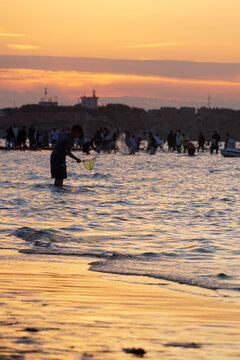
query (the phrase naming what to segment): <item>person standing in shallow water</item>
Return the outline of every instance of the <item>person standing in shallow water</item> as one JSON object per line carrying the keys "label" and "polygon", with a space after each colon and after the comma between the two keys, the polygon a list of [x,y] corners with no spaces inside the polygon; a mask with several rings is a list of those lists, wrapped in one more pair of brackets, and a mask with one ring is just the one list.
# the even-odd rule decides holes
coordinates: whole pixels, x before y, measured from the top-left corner
{"label": "person standing in shallow water", "polygon": [[219,148],[220,137],[217,131],[214,131],[214,135],[213,133],[211,141],[210,153],[213,154],[213,151],[216,150],[216,154],[218,154]]}
{"label": "person standing in shallow water", "polygon": [[202,132],[200,132],[198,138],[198,152],[201,148],[202,150],[203,153],[204,151],[205,138]]}
{"label": "person standing in shallow water", "polygon": [[180,130],[178,130],[176,134],[176,144],[177,152],[180,153],[182,152],[182,147],[183,135],[182,135]]}
{"label": "person standing in shallow water", "polygon": [[168,149],[169,152],[173,152],[174,151],[176,139],[174,133],[173,135],[173,131],[171,130],[167,137]]}
{"label": "person standing in shallow water", "polygon": [[63,180],[67,178],[66,156],[68,156],[73,159],[78,163],[82,161],[71,152],[72,147],[74,143],[74,139],[82,136],[83,132],[81,125],[74,125],[70,132],[62,134],[56,143],[52,152],[50,160],[51,170],[51,174],[52,178],[55,178],[55,186],[63,186]]}

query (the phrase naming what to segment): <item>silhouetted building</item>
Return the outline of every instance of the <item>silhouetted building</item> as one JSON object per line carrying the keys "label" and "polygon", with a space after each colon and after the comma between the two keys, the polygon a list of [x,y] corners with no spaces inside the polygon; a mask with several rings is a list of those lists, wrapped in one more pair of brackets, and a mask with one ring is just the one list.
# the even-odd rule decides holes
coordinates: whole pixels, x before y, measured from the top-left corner
{"label": "silhouetted building", "polygon": [[96,97],[96,94],[94,90],[93,91],[93,95],[88,97],[86,96],[81,97],[81,103],[82,107],[84,107],[90,109],[97,109],[98,107],[98,97]]}
{"label": "silhouetted building", "polygon": [[53,101],[50,97],[48,100],[49,101],[46,101],[43,99],[40,100],[38,104],[45,107],[51,107],[51,106],[53,107],[58,106],[58,102],[57,101]]}
{"label": "silhouetted building", "polygon": [[172,116],[176,116],[178,113],[178,109],[174,107],[161,107],[161,113],[162,115],[167,117],[170,116],[170,117]]}
{"label": "silhouetted building", "polygon": [[180,110],[180,114],[185,117],[192,118],[195,116],[196,112],[194,107],[181,107]]}
{"label": "silhouetted building", "polygon": [[57,97],[54,98],[54,102],[51,97],[49,98],[47,98],[47,90],[49,89],[45,88],[44,94],[44,98],[41,98],[38,104],[45,107],[53,107],[58,106]]}

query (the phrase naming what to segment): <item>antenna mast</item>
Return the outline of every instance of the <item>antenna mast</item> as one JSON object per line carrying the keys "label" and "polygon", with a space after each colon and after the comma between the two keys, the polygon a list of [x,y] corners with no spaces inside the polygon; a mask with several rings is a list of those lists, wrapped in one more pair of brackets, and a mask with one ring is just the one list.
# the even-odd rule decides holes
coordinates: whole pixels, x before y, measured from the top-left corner
{"label": "antenna mast", "polygon": [[45,94],[44,98],[44,101],[47,102],[47,88],[45,88],[44,96]]}
{"label": "antenna mast", "polygon": [[211,97],[209,93],[208,95],[208,99],[207,97],[208,105],[208,109],[210,109],[210,105]]}

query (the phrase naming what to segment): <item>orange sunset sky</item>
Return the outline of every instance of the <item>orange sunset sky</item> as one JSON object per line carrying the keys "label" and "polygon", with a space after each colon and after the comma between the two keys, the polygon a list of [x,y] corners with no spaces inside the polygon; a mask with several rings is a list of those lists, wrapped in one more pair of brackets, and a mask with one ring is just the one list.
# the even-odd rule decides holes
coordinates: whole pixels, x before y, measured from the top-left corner
{"label": "orange sunset sky", "polygon": [[211,106],[240,108],[240,51],[239,42],[240,24],[239,20],[240,6],[239,0],[167,0],[93,0],[89,1],[75,0],[41,0],[40,2],[32,0],[4,0],[1,4],[0,45],[0,108],[16,106],[29,103],[37,103],[44,94],[44,88],[48,87],[48,96],[57,96],[60,104],[76,104],[81,96],[91,94],[94,88],[100,98],[100,104],[121,102],[129,105],[147,108],[156,108],[162,106],[206,106],[208,95],[211,95]]}

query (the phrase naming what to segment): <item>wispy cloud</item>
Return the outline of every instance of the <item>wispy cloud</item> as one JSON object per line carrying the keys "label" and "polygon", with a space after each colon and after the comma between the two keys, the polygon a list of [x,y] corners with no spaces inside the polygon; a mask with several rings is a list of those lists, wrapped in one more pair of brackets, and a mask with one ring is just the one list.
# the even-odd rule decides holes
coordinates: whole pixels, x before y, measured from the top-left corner
{"label": "wispy cloud", "polygon": [[24,35],[23,34],[15,33],[10,33],[0,32],[0,37],[23,37]]}
{"label": "wispy cloud", "polygon": [[187,106],[199,106],[199,99],[201,99],[200,104],[205,104],[208,92],[212,94],[218,107],[222,104],[237,108],[239,107],[240,83],[233,80],[209,79],[183,78],[143,75],[79,71],[61,71],[45,70],[29,68],[2,68],[0,62],[0,106],[3,107],[9,102],[10,95],[20,103],[26,103],[26,97],[31,104],[38,101],[40,91],[47,85],[52,91],[65,101],[72,103],[76,102],[80,95],[86,93],[86,89],[95,89],[101,98],[107,97],[111,97],[113,102],[113,97],[124,97],[141,98],[138,103],[130,99],[128,103],[130,105],[137,104],[142,107],[151,108],[156,108],[156,103],[150,104],[147,99],[155,97],[159,99],[158,106],[176,105]]}
{"label": "wispy cloud", "polygon": [[179,46],[183,44],[184,43],[178,42],[161,42],[159,43],[155,43],[143,44],[131,45],[125,47],[127,48],[151,48],[164,47]]}
{"label": "wispy cloud", "polygon": [[127,87],[131,85],[136,86],[136,84],[143,86],[150,85],[155,86],[163,84],[167,84],[177,86],[187,86],[190,88],[191,86],[214,87],[223,87],[240,88],[240,82],[223,80],[195,79],[173,78],[158,76],[135,75],[129,74],[103,73],[68,71],[59,71],[28,69],[6,69],[0,68],[0,80],[9,82],[14,81],[14,86],[23,81],[25,85],[30,85],[37,84],[38,87],[40,82],[47,83],[54,83],[64,87],[80,87],[84,84],[99,85],[103,86],[110,85],[117,85],[122,84]]}
{"label": "wispy cloud", "polygon": [[39,49],[39,46],[26,44],[8,44],[7,46],[10,48],[18,50],[30,50]]}
{"label": "wispy cloud", "polygon": [[165,78],[197,79],[205,81],[215,81],[240,82],[240,63],[217,63],[197,62],[185,61],[163,60],[129,60],[111,59],[89,58],[74,58],[60,57],[38,56],[29,56],[21,54],[12,56],[4,55],[0,56],[0,68],[14,68],[37,69],[57,71],[70,71],[107,74],[105,73],[129,75],[151,76]]}

